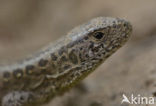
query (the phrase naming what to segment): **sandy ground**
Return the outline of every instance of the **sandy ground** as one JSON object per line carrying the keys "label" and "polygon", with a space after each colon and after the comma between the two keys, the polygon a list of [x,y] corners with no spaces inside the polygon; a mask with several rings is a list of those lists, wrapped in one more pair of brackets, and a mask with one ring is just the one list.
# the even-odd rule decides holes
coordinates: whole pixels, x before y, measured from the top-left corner
{"label": "sandy ground", "polygon": [[156,1],[154,0],[113,0],[67,0],[65,1],[57,0],[0,0],[0,64],[12,63],[17,60],[23,59],[26,56],[35,52],[46,45],[50,42],[54,41],[60,37],[64,35],[74,27],[92,18],[100,16],[108,16],[125,18],[131,22],[133,26],[133,33],[131,38],[129,42],[116,53],[111,57],[101,66],[93,73],[89,76],[82,82],[84,86],[76,87],[63,95],[55,98],[49,103],[44,106],[130,106],[127,104],[121,104],[122,96],[125,93],[128,97],[132,94],[136,95],[147,96],[148,97],[154,94],[156,95],[156,65],[155,67],[156,59]]}

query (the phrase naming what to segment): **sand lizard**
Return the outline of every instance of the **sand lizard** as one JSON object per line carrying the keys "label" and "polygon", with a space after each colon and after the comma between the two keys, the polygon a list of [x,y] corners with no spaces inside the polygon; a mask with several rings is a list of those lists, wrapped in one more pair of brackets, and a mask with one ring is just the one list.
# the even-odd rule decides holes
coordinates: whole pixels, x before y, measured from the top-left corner
{"label": "sand lizard", "polygon": [[132,27],[130,23],[124,19],[107,17],[99,17],[94,19],[93,19],[86,23],[75,28],[65,36],[54,43],[48,46],[36,54],[20,62],[11,65],[1,66],[0,69],[0,102],[2,106],[22,106],[37,105],[45,103],[50,100],[55,96],[65,92],[68,89],[73,87],[77,83],[87,76],[87,75],[95,70],[101,63],[118,49],[123,46],[130,36],[132,31]]}

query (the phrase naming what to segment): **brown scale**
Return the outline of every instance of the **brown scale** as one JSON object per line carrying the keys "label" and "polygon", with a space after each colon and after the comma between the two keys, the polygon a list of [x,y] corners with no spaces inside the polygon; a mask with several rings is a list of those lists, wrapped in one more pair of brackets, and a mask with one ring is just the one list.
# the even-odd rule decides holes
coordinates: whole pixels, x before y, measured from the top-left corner
{"label": "brown scale", "polygon": [[51,53],[51,57],[52,61],[57,61],[57,57],[58,58],[55,54],[56,53]]}
{"label": "brown scale", "polygon": [[23,76],[23,70],[21,69],[17,69],[13,71],[13,76],[18,79],[22,78]]}
{"label": "brown scale", "polygon": [[3,74],[3,80],[6,82],[8,82],[11,76],[11,74],[7,71],[6,70]]}
{"label": "brown scale", "polygon": [[38,64],[40,67],[44,67],[48,64],[48,60],[42,59],[41,59]]}
{"label": "brown scale", "polygon": [[78,59],[76,54],[74,50],[72,50],[69,54],[69,60],[74,64],[78,64]]}
{"label": "brown scale", "polygon": [[53,69],[55,65],[54,65],[50,59],[49,60],[47,59],[40,59],[40,61],[38,63],[39,68],[38,66],[40,73],[43,73],[40,75],[44,74],[42,75],[50,74],[53,72],[51,71],[55,69]]}
{"label": "brown scale", "polygon": [[35,67],[32,65],[27,65],[25,69],[27,75],[31,75],[33,72]]}

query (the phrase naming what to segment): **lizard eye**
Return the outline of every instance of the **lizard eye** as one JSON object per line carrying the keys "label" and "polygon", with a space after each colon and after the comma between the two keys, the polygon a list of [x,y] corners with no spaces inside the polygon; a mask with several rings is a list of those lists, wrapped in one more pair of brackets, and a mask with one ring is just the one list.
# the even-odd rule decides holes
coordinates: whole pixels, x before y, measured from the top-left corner
{"label": "lizard eye", "polygon": [[96,34],[95,32],[93,36],[97,39],[99,40],[103,38],[104,34],[105,33],[100,32],[96,32]]}

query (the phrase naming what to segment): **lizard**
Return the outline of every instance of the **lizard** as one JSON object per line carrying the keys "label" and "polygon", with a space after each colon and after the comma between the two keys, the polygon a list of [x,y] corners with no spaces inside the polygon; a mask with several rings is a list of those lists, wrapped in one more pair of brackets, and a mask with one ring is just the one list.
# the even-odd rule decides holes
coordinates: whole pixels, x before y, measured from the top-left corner
{"label": "lizard", "polygon": [[102,64],[105,60],[126,43],[130,37],[132,30],[132,25],[127,20],[119,18],[105,17],[97,17],[83,24],[78,26],[72,30],[65,36],[59,39],[55,42],[48,45],[40,51],[33,55],[28,57],[25,59],[15,63],[2,66],[0,66],[0,106],[32,106],[36,105],[38,106],[46,103],[56,96],[64,93],[74,86],[86,77],[91,73],[96,70],[96,68]]}

